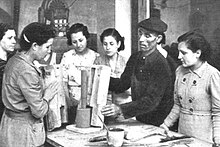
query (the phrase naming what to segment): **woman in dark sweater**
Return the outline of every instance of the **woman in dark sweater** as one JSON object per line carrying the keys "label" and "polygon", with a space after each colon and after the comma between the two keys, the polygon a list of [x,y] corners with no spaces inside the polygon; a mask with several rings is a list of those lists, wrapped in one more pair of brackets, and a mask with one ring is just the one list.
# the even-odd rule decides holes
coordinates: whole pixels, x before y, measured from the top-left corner
{"label": "woman in dark sweater", "polygon": [[4,110],[4,106],[2,102],[1,94],[2,90],[2,82],[3,74],[6,63],[8,59],[12,54],[15,48],[16,42],[16,34],[14,29],[11,25],[4,23],[0,23],[0,122]]}

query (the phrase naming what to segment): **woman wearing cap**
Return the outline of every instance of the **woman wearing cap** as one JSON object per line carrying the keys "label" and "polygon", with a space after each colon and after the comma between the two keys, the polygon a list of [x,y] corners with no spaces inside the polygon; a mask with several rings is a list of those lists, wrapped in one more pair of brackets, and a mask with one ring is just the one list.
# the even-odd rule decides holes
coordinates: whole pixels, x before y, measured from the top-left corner
{"label": "woman wearing cap", "polygon": [[[67,44],[73,48],[68,51],[69,52],[64,53],[63,58],[62,56],[61,64],[63,67],[63,78],[65,85],[64,87],[68,98],[71,109],[73,109],[72,112],[76,112],[76,107],[79,103],[81,91],[80,85],[81,87],[81,71],[82,69],[86,69],[86,67],[91,67],[93,64],[95,59],[98,55],[99,54],[87,47],[87,42],[90,36],[88,29],[86,25],[79,23],[77,23],[72,25],[69,29],[67,33]],[[72,116],[69,119],[70,123],[74,123],[74,114],[69,114]]]}
{"label": "woman wearing cap", "polygon": [[43,121],[43,117],[47,114],[49,108],[47,103],[53,98],[56,93],[57,95],[58,83],[56,82],[52,83],[47,87],[43,87],[43,82],[41,75],[42,75],[38,68],[34,66],[33,61],[42,59],[51,52],[51,48],[55,34],[54,30],[49,26],[36,22],[28,25],[24,28],[21,34],[20,41],[20,45],[21,49],[12,57],[9,60],[6,65],[3,78],[2,88],[2,100],[5,106],[5,110],[1,121],[0,128],[0,142],[1,146],[8,147],[31,147],[40,146],[44,144],[45,140],[45,133]]}
{"label": "woman wearing cap", "polygon": [[14,51],[16,43],[16,34],[14,29],[11,25],[4,23],[0,23],[0,122],[4,109],[4,104],[3,106],[1,95],[2,91],[2,82],[4,69],[7,61],[9,57],[10,54],[11,56],[13,51]]}
{"label": "woman wearing cap", "polygon": [[210,65],[207,61],[210,55],[210,46],[206,39],[201,35],[193,31],[192,32],[188,32],[182,35],[178,39],[178,46],[179,54],[178,58],[181,60],[182,64],[176,71],[176,77],[174,93],[174,105],[170,113],[166,118],[161,126],[168,132],[170,126],[179,118],[178,132],[183,134],[197,138],[202,140],[215,143],[219,145],[220,141],[220,77],[220,73],[217,69]]}

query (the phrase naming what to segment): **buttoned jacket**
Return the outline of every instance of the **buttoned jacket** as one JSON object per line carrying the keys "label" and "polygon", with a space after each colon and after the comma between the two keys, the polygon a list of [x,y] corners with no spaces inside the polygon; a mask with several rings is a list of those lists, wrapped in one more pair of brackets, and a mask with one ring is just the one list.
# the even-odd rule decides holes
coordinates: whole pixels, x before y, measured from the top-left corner
{"label": "buttoned jacket", "polygon": [[171,126],[179,117],[179,129],[178,127],[179,132],[184,134],[198,138],[206,141],[211,142],[214,137],[216,140],[220,141],[220,81],[220,72],[209,64],[206,61],[201,67],[193,71],[188,68],[185,68],[182,66],[179,67],[176,72],[176,77],[174,93],[174,106],[171,112],[168,116],[164,121],[167,126]]}
{"label": "buttoned jacket", "polygon": [[121,92],[131,87],[132,102],[127,103],[120,105],[123,114],[125,118],[128,118],[136,116],[137,120],[149,124],[157,125],[157,126],[161,124],[170,111],[173,105],[173,97],[172,90],[173,92],[172,72],[166,59],[160,54],[158,50],[154,50],[151,54],[145,56],[140,52],[134,53],[129,59],[126,65],[126,67],[120,79],[111,78],[110,83],[110,90],[117,92]]}

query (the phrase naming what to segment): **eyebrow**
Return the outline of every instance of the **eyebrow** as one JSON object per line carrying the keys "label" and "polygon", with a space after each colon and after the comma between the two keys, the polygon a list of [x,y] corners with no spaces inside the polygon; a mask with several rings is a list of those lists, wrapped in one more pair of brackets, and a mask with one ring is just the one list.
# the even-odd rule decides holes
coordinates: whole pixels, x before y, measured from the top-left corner
{"label": "eyebrow", "polygon": [[188,53],[186,51],[179,50],[177,51],[184,53]]}

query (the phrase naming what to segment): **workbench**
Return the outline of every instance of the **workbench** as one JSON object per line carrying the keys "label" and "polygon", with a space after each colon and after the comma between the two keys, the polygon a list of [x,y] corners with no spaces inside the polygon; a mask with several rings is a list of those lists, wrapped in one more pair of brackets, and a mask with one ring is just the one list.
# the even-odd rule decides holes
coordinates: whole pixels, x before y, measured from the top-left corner
{"label": "workbench", "polygon": [[[149,147],[212,147],[212,144],[207,142],[202,141],[194,138],[184,138],[160,143],[160,139],[164,137],[165,136],[158,135],[154,133],[153,132],[163,131],[163,129],[154,126],[141,123],[135,120],[129,119],[131,120],[127,120],[108,125],[108,127],[114,127],[123,128],[127,134],[127,138],[130,138],[128,139],[124,139],[124,142],[122,147],[130,147],[135,146],[144,147],[142,146]],[[87,133],[84,132],[82,133],[77,132],[64,128],[57,129],[51,132],[47,132],[47,137],[46,142],[51,145],[55,147],[82,147],[86,146],[91,147],[108,147],[107,141],[106,140],[97,142],[89,142],[89,139],[99,136],[103,136],[107,133],[105,129],[100,129],[100,130]],[[181,134],[179,134],[175,132],[172,132],[174,136],[184,136]],[[156,135],[147,135],[149,134],[154,134]]]}

